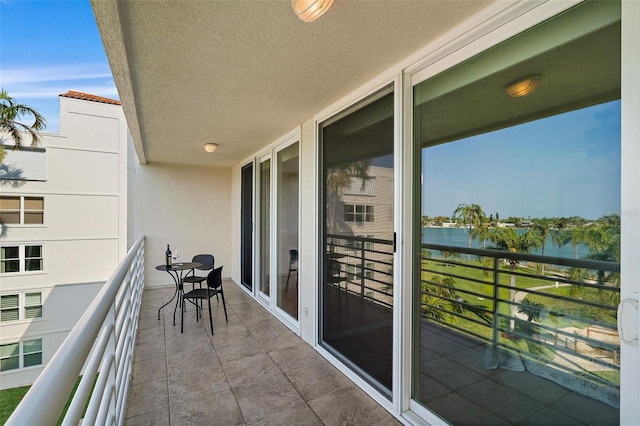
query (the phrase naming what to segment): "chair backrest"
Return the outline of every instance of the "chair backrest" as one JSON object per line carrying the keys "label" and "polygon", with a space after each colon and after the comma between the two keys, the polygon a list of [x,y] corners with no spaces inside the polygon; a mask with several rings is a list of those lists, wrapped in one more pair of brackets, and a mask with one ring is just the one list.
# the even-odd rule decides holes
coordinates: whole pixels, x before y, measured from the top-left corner
{"label": "chair backrest", "polygon": [[194,256],[192,260],[194,262],[201,263],[202,265],[203,266],[199,267],[195,269],[204,270],[211,270],[214,268],[215,262],[214,256],[210,254],[200,254],[195,256]]}
{"label": "chair backrest", "polygon": [[290,259],[290,263],[293,263],[298,261],[298,250],[296,249],[290,249],[289,251]]}
{"label": "chair backrest", "polygon": [[207,284],[209,288],[217,289],[221,287],[222,283],[222,272],[223,266],[220,266],[209,273],[207,277]]}

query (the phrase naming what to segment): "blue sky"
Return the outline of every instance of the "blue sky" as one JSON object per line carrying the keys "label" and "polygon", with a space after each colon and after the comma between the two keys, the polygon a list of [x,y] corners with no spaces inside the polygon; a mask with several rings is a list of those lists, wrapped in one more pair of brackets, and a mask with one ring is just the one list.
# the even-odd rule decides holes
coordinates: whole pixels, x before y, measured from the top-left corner
{"label": "blue sky", "polygon": [[34,108],[47,119],[47,132],[57,133],[59,129],[59,95],[71,89],[114,99],[119,99],[90,5],[88,0],[62,1],[42,1],[0,0],[0,84],[16,101]]}
{"label": "blue sky", "polygon": [[620,212],[620,101],[613,101],[449,143],[422,150],[423,188],[422,213],[431,216],[450,216],[459,204],[479,204],[488,216],[498,212],[501,219],[511,216],[530,218],[579,216],[593,220],[607,214]]}

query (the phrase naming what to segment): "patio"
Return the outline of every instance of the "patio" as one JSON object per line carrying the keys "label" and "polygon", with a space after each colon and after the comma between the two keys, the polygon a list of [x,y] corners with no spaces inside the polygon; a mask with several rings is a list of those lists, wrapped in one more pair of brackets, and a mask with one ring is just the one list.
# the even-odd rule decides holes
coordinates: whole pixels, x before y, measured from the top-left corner
{"label": "patio", "polygon": [[401,424],[306,343],[293,333],[229,279],[224,284],[229,320],[225,322],[222,306],[213,306],[215,336],[210,334],[207,309],[202,320],[196,323],[193,308],[186,313],[184,334],[180,333],[179,311],[174,328],[170,305],[162,311],[161,319],[157,320],[157,309],[171,297],[174,288],[148,289],[144,292],[134,356],[133,375],[128,395],[125,425],[179,425],[214,424],[229,425],[252,424],[348,424],[389,425]]}

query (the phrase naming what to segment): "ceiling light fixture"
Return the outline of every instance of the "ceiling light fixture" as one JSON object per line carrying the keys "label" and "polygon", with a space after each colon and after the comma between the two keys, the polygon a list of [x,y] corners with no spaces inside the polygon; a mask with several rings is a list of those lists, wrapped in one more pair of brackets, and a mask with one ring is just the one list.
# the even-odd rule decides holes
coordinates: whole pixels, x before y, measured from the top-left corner
{"label": "ceiling light fixture", "polygon": [[214,143],[205,143],[204,146],[205,151],[209,153],[213,153],[217,148],[218,145]]}
{"label": "ceiling light fixture", "polygon": [[534,91],[538,86],[541,80],[541,76],[528,76],[508,84],[505,88],[507,95],[513,98],[522,97],[528,95]]}
{"label": "ceiling light fixture", "polygon": [[305,22],[313,22],[327,11],[331,6],[334,0],[292,0],[291,4],[293,9],[299,18],[300,19]]}

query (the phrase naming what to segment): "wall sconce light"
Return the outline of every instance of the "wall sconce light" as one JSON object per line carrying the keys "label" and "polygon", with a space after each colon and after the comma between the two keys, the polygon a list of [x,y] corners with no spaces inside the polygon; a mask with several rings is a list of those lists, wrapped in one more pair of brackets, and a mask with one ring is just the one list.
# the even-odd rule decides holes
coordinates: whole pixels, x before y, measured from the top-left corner
{"label": "wall sconce light", "polygon": [[538,86],[540,82],[541,78],[540,76],[528,76],[508,84],[505,88],[507,95],[513,98],[522,97],[528,95],[534,91]]}
{"label": "wall sconce light", "polygon": [[204,146],[205,151],[209,153],[213,153],[217,148],[218,145],[214,143],[205,143]]}
{"label": "wall sconce light", "polygon": [[313,22],[327,11],[331,6],[334,0],[292,0],[291,4],[293,9],[299,18],[300,19],[305,22]]}

